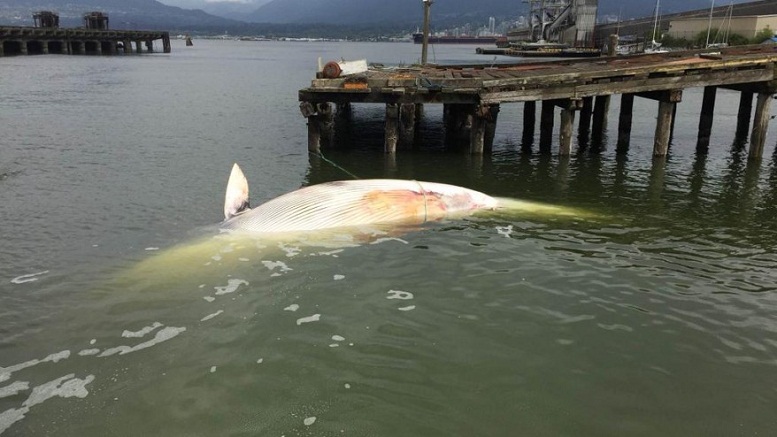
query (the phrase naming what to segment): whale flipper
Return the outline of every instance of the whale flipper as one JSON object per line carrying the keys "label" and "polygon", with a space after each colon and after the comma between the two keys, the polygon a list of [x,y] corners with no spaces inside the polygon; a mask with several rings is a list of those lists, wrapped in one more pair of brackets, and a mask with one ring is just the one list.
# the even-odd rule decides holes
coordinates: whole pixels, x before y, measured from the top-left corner
{"label": "whale flipper", "polygon": [[225,220],[235,216],[246,210],[250,209],[249,198],[249,191],[247,179],[236,162],[232,169],[227,186],[225,198],[224,209]]}

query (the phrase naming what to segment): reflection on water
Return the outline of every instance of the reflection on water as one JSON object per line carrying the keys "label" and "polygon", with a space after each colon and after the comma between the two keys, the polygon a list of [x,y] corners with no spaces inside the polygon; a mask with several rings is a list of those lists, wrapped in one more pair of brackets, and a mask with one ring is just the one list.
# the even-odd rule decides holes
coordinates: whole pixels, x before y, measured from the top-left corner
{"label": "reflection on water", "polygon": [[[686,91],[669,157],[652,160],[653,119],[636,117],[630,153],[618,156],[607,135],[600,151],[589,145],[568,158],[521,153],[520,107],[502,107],[494,153],[480,158],[444,150],[439,108],[428,108],[420,130],[426,147],[386,157],[382,151],[382,108],[355,108],[355,116],[366,120],[351,145],[307,157],[304,121],[297,111],[295,90],[308,82],[317,57],[377,53],[375,45],[203,42],[191,51],[176,47],[170,57],[39,57],[11,58],[0,88],[15,121],[0,142],[0,216],[3,243],[0,253],[0,434],[5,435],[506,435],[628,435],[767,434],[773,429],[777,392],[771,383],[777,362],[777,308],[774,267],[777,263],[777,151],[755,163],[727,137],[736,112],[721,99],[709,155],[695,154],[696,92]],[[456,184],[497,196],[547,203],[592,212],[586,217],[528,214],[514,211],[434,224],[357,241],[344,238],[325,247],[316,239],[229,241],[208,226],[219,222],[228,171],[236,160],[247,171],[254,205],[302,186],[351,177],[418,179]],[[410,58],[414,47],[382,44],[383,57]],[[463,58],[470,55],[440,46],[444,58]],[[635,112],[655,113],[653,107],[635,100]]]}

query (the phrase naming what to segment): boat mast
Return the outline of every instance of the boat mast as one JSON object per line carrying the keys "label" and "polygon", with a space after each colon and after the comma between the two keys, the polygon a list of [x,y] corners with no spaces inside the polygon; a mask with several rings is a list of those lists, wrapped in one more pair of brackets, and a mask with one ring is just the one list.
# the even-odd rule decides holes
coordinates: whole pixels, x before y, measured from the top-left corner
{"label": "boat mast", "polygon": [[711,4],[709,16],[708,29],[706,40],[705,48],[709,46],[709,42],[711,30],[712,21],[714,5],[715,1],[711,0]]}
{"label": "boat mast", "polygon": [[654,26],[652,40],[652,44],[655,48],[657,45],[657,43],[655,39],[656,37],[656,33],[658,25],[659,9],[660,0],[656,0]]}

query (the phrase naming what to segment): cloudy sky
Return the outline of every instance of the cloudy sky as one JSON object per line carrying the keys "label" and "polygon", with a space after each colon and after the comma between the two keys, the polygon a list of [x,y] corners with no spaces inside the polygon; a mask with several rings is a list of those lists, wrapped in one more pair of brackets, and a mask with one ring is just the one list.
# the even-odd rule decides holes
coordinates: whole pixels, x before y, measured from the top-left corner
{"label": "cloudy sky", "polygon": [[239,3],[259,6],[272,0],[157,0],[166,5],[176,6],[189,9],[200,8],[209,3],[217,3],[221,2],[234,3]]}

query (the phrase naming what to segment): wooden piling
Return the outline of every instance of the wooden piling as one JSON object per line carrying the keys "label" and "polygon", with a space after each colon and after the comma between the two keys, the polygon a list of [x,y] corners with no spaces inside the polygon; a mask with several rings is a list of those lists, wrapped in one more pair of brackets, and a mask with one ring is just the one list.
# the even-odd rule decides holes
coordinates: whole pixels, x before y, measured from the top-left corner
{"label": "wooden piling", "polygon": [[575,109],[568,106],[562,109],[561,113],[559,143],[560,141],[559,151],[559,155],[565,156],[571,154],[571,145],[573,130],[575,115]]}
{"label": "wooden piling", "polygon": [[536,101],[524,101],[523,118],[522,143],[522,149],[530,151],[533,144],[535,132],[536,118]]}
{"label": "wooden piling", "polygon": [[590,134],[593,109],[593,97],[586,97],[582,99],[582,107],[580,112],[580,116],[578,130],[578,134],[581,140],[587,140]]}
{"label": "wooden piling", "polygon": [[540,144],[539,146],[541,154],[550,154],[551,152],[552,139],[554,124],[554,116],[555,103],[551,100],[543,100],[541,107],[540,134]]}
{"label": "wooden piling", "polygon": [[655,130],[654,149],[653,155],[659,157],[667,154],[669,144],[673,114],[676,103],[669,101],[659,101],[659,105],[656,128]]}
{"label": "wooden piling", "polygon": [[386,154],[395,154],[399,136],[399,104],[389,103],[391,104],[386,104],[385,125],[384,150]]}
{"label": "wooden piling", "polygon": [[482,155],[484,151],[484,145],[488,107],[480,106],[475,106],[472,110],[471,118],[472,122],[470,130],[470,154],[475,155]]}
{"label": "wooden piling", "polygon": [[416,117],[416,106],[413,104],[401,104],[399,108],[400,111],[399,116],[399,125],[400,131],[399,140],[399,144],[402,149],[411,149],[413,146],[415,137]]}
{"label": "wooden piling", "polygon": [[617,143],[616,150],[616,154],[624,154],[628,151],[630,144],[630,138],[632,126],[634,95],[635,94],[627,93],[621,95]]}
{"label": "wooden piling", "polygon": [[773,92],[759,92],[756,101],[756,106],[751,137],[749,152],[750,159],[758,159],[762,158],[768,126],[768,121],[770,117],[770,110]]}
{"label": "wooden piling", "polygon": [[698,128],[698,137],[697,141],[696,152],[700,154],[704,154],[708,153],[713,122],[714,108],[715,108],[717,87],[712,86],[704,87],[704,93]]}
{"label": "wooden piling", "polygon": [[601,146],[604,134],[607,128],[607,116],[609,111],[610,101],[610,95],[602,95],[596,97],[595,100],[593,114],[593,124],[592,128],[591,141],[594,146]]}
{"label": "wooden piling", "polygon": [[492,150],[496,131],[498,115],[500,111],[500,106],[497,104],[493,104],[491,105],[487,105],[488,111],[488,115],[486,121],[486,127],[484,141],[484,152],[489,154]]}
{"label": "wooden piling", "polygon": [[737,119],[737,124],[735,136],[735,143],[744,144],[747,140],[750,128],[750,120],[752,113],[752,105],[754,93],[752,91],[744,90],[740,92],[740,98]]}

